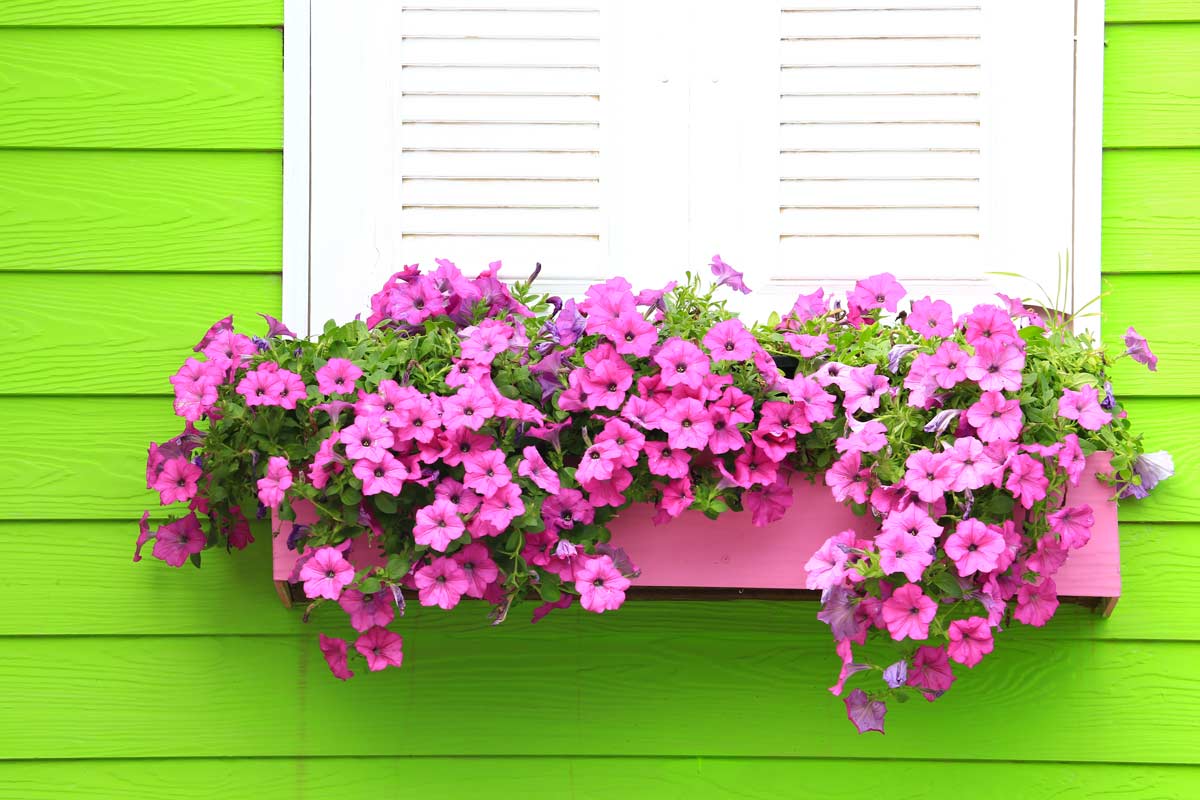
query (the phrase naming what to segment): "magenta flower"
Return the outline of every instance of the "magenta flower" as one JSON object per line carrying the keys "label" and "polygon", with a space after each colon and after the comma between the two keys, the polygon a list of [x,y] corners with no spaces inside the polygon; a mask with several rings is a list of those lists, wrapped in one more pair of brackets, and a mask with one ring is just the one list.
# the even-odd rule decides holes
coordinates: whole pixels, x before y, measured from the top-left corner
{"label": "magenta flower", "polygon": [[1136,362],[1146,365],[1151,372],[1156,371],[1158,358],[1150,349],[1147,340],[1136,331],[1131,325],[1124,334],[1123,341],[1126,347],[1125,355],[1129,356]]}
{"label": "magenta flower", "polygon": [[861,469],[861,455],[856,452],[849,452],[833,463],[825,473],[824,478],[826,485],[830,487],[835,498],[840,502],[844,502],[849,499],[856,503],[866,503],[869,486],[867,481],[870,471]]}
{"label": "magenta flower", "polygon": [[661,429],[667,434],[669,446],[674,449],[683,449],[687,448],[700,449],[705,447],[714,430],[711,416],[700,401],[689,398],[674,401],[669,407],[660,423]]}
{"label": "magenta flower", "polygon": [[1047,577],[1037,586],[1022,584],[1017,595],[1017,605],[1013,615],[1015,619],[1032,626],[1039,627],[1044,626],[1049,619],[1053,617],[1059,604],[1055,584],[1052,578]]}
{"label": "magenta flower", "polygon": [[825,298],[823,289],[818,289],[808,294],[799,294],[789,315],[795,317],[800,323],[828,313],[829,309],[829,300]]}
{"label": "magenta flower", "polygon": [[334,547],[321,547],[314,552],[301,568],[298,579],[303,583],[306,596],[311,599],[319,597],[335,601],[339,599],[342,590],[354,580],[355,572],[354,568],[343,556],[340,550]]}
{"label": "magenta flower", "polygon": [[196,494],[199,480],[203,475],[200,467],[192,463],[185,457],[180,456],[165,460],[151,487],[160,493],[160,501],[162,505],[191,500]]}
{"label": "magenta flower", "polygon": [[498,450],[488,450],[481,452],[473,453],[463,460],[465,471],[463,484],[486,498],[494,494],[501,488],[509,484],[512,479],[512,474],[505,462],[504,454]]}
{"label": "magenta flower", "polygon": [[897,311],[899,301],[905,296],[905,290],[890,273],[883,273],[857,281],[854,289],[848,296],[848,301],[863,310],[877,309],[881,308],[891,312]]}
{"label": "magenta flower", "polygon": [[488,586],[499,578],[499,570],[495,562],[491,559],[489,550],[486,546],[477,542],[473,542],[454,554],[453,558],[463,571],[468,581],[468,586],[464,593],[470,597],[482,599]]}
{"label": "magenta flower", "polygon": [[899,588],[883,603],[881,611],[882,618],[890,634],[895,641],[910,638],[916,640],[928,639],[928,626],[937,612],[937,604],[926,596],[918,585],[910,583]]}
{"label": "magenta flower", "polygon": [[925,338],[945,337],[951,335],[954,329],[953,312],[950,304],[942,300],[933,301],[927,296],[911,303],[912,310],[905,320],[907,325],[918,332]]}
{"label": "magenta flower", "polygon": [[343,591],[338,600],[339,605],[350,617],[351,626],[357,631],[364,632],[375,626],[386,626],[393,621],[395,614],[395,605],[390,592],[384,590],[367,595],[356,589],[348,589]]}
{"label": "magenta flower", "polygon": [[949,626],[948,635],[950,642],[947,647],[948,658],[972,668],[981,661],[984,655],[992,652],[994,645],[992,634],[987,620],[983,617],[973,616],[966,619],[952,621]]}
{"label": "magenta flower", "polygon": [[959,383],[967,379],[967,368],[970,358],[955,342],[947,341],[940,344],[934,355],[929,367],[929,374],[939,387],[945,389],[951,389]]}
{"label": "magenta flower", "polygon": [[985,391],[977,402],[967,409],[966,421],[977,430],[979,438],[985,443],[1016,440],[1021,431],[1023,418],[1018,398],[1006,399],[1000,392]]}
{"label": "magenta flower", "polygon": [[624,278],[616,277],[608,280],[604,283],[590,286],[585,292],[585,299],[580,308],[587,317],[585,330],[589,333],[602,333],[610,322],[625,313],[637,313],[636,304],[631,285]]}
{"label": "magenta flower", "polygon": [[708,358],[699,347],[678,337],[673,337],[667,341],[653,358],[654,362],[662,369],[662,382],[669,388],[680,384],[696,390],[702,385],[704,376],[710,373],[710,363]]}
{"label": "magenta flower", "polygon": [[905,463],[907,470],[904,477],[904,482],[908,489],[916,493],[923,502],[931,503],[942,499],[953,479],[953,465],[944,453],[938,453],[928,450],[920,450],[909,455]]}
{"label": "magenta flower", "polygon": [[806,575],[806,588],[811,589],[825,590],[842,583],[846,574],[845,569],[848,555],[838,541],[840,535],[828,538],[806,563],[804,567]]}
{"label": "magenta flower", "polygon": [[949,663],[947,650],[939,647],[923,646],[918,648],[913,658],[907,681],[908,685],[919,687],[927,690],[926,697],[932,700],[949,689],[956,678]]}
{"label": "magenta flower", "polygon": [[743,496],[743,502],[745,509],[751,513],[752,524],[761,527],[781,519],[794,502],[794,492],[782,476],[773,483],[762,488],[746,492]]}
{"label": "magenta flower", "polygon": [[1025,361],[1025,356],[1021,349],[1008,341],[986,340],[977,345],[976,354],[969,359],[966,366],[966,378],[977,382],[981,389],[988,391],[1016,391],[1020,389]]}
{"label": "magenta flower", "polygon": [[354,463],[352,472],[363,483],[362,490],[363,495],[370,496],[384,493],[394,496],[399,496],[406,479],[410,477],[409,472],[404,463],[385,450],[381,458],[376,460],[367,458],[360,459]]}
{"label": "magenta flower", "polygon": [[509,483],[499,488],[482,502],[480,513],[480,517],[495,528],[497,535],[508,528],[512,520],[524,513],[526,508],[521,498],[521,491],[517,483]]}
{"label": "magenta flower", "polygon": [[1058,416],[1067,419],[1077,421],[1080,426],[1088,430],[1098,430],[1112,421],[1112,415],[1100,406],[1098,391],[1094,386],[1085,385],[1078,391],[1064,389],[1063,394],[1058,403]]}
{"label": "magenta flower", "polygon": [[319,634],[319,643],[320,649],[330,669],[334,676],[344,681],[355,675],[348,667],[348,641],[338,638],[328,637],[323,634]]}
{"label": "magenta flower", "polygon": [[439,552],[445,552],[449,544],[461,537],[466,530],[462,520],[458,515],[456,506],[447,499],[435,499],[433,503],[421,508],[416,512],[413,536],[417,544],[428,546]]}
{"label": "magenta flower", "polygon": [[560,481],[558,473],[547,464],[539,451],[533,446],[526,446],[522,451],[524,458],[518,463],[518,475],[528,478],[541,488],[551,494],[557,494],[560,488]]}
{"label": "magenta flower", "polygon": [[365,657],[370,671],[380,671],[390,666],[400,667],[403,660],[402,637],[380,626],[375,626],[359,636],[355,643],[355,649]]}
{"label": "magenta flower", "polygon": [[280,368],[277,373],[276,395],[278,405],[286,409],[295,409],[298,402],[306,398],[307,388],[300,375]]}
{"label": "magenta flower", "polygon": [[751,358],[758,345],[756,340],[746,329],[739,319],[728,319],[715,324],[703,337],[703,344],[710,352],[714,361],[744,361]]}
{"label": "magenta flower", "polygon": [[619,608],[625,600],[625,591],[632,583],[616,567],[612,559],[606,555],[582,557],[574,572],[575,588],[580,595],[581,605],[587,610],[598,613]]}
{"label": "magenta flower", "polygon": [[833,350],[834,346],[830,343],[826,334],[800,334],[785,332],[782,337],[790,347],[802,357],[811,358],[827,350]]}
{"label": "magenta flower", "polygon": [[346,454],[351,460],[366,459],[378,463],[395,443],[391,430],[379,420],[368,417],[357,417],[353,424],[341,431],[339,439],[346,447]]}
{"label": "magenta flower", "polygon": [[605,324],[601,331],[614,345],[617,353],[642,358],[649,356],[651,350],[658,340],[658,328],[635,311],[623,311]]}
{"label": "magenta flower", "polygon": [[943,529],[919,504],[911,503],[904,508],[889,511],[881,524],[881,528],[884,533],[897,532],[912,537],[916,537],[922,540],[922,546],[926,549],[931,548],[938,537],[943,533]]}
{"label": "magenta flower", "polygon": [[316,372],[319,392],[327,395],[350,392],[354,390],[356,381],[362,374],[362,370],[352,362],[344,358],[332,358]]}
{"label": "magenta flower", "polygon": [[202,381],[177,385],[175,389],[174,411],[176,415],[190,422],[195,422],[211,411],[218,398],[217,388],[214,384]]}
{"label": "magenta flower", "polygon": [[887,394],[889,387],[888,378],[875,374],[876,364],[843,371],[841,385],[844,391],[843,405],[847,414],[862,412],[873,413],[878,409],[881,398]]}
{"label": "magenta flower", "polygon": [[490,393],[479,385],[472,385],[458,389],[456,394],[442,400],[442,423],[448,431],[463,428],[477,430],[495,414],[495,403]]}
{"label": "magenta flower", "polygon": [[158,528],[154,535],[155,543],[152,552],[153,556],[162,560],[172,567],[181,567],[191,556],[200,552],[206,544],[206,538],[198,520],[194,513],[190,513],[184,517]]}
{"label": "magenta flower", "polygon": [[235,334],[230,328],[216,332],[202,351],[208,358],[212,362],[222,369],[240,366],[242,362],[255,353],[257,349],[250,338],[241,334]]}
{"label": "magenta flower", "polygon": [[461,350],[463,358],[484,365],[491,365],[497,355],[507,350],[514,335],[514,330],[510,325],[494,320],[485,320],[478,325],[464,329],[460,332]]}
{"label": "magenta flower", "polygon": [[647,441],[644,446],[644,451],[647,456],[648,469],[652,474],[672,478],[682,478],[688,474],[691,456],[684,450],[672,449],[666,442],[654,441]]}
{"label": "magenta flower", "polygon": [[711,272],[717,279],[717,286],[728,286],[734,290],[748,295],[752,291],[745,284],[743,280],[743,273],[738,272],[723,261],[719,255],[713,255],[710,266]]}
{"label": "magenta flower", "polygon": [[247,406],[274,406],[280,404],[280,394],[284,386],[277,369],[272,369],[263,364],[254,371],[246,373],[236,387],[236,392],[244,396]]}
{"label": "magenta flower", "polygon": [[960,320],[960,325],[965,327],[965,337],[972,346],[977,346],[986,341],[1014,341],[1018,339],[1017,330],[1007,311],[994,305],[983,304],[977,306]]}
{"label": "magenta flower", "polygon": [[943,451],[950,466],[952,478],[949,487],[950,491],[959,492],[978,489],[993,482],[998,478],[1001,471],[1000,467],[987,458],[983,444],[975,437],[962,437],[955,440],[954,444]]}
{"label": "magenta flower", "polygon": [[843,699],[846,709],[848,718],[854,725],[859,734],[874,730],[884,734],[884,720],[887,710],[885,702],[872,699],[861,689],[856,688]]}
{"label": "magenta flower", "polygon": [[453,609],[472,585],[469,578],[458,562],[452,558],[443,556],[434,559],[430,564],[423,567],[415,573],[414,580],[418,589],[419,600],[422,606],[437,606],[445,610]]}
{"label": "magenta flower", "polygon": [[879,563],[885,574],[903,573],[908,580],[914,582],[919,580],[927,567],[932,563],[931,540],[907,534],[900,531],[891,531],[875,536],[875,543],[880,555]]}
{"label": "magenta flower", "polygon": [[286,457],[274,456],[268,460],[268,467],[265,477],[257,481],[258,497],[263,504],[269,508],[278,508],[283,500],[287,489],[291,487],[293,480],[288,461]]}
{"label": "magenta flower", "polygon": [[1005,551],[1006,545],[1003,536],[993,528],[976,519],[967,518],[958,523],[954,532],[947,538],[944,547],[947,556],[953,560],[961,577],[965,577],[976,573],[990,573],[998,568],[998,560]]}
{"label": "magenta flower", "polygon": [[1009,474],[1005,486],[1024,508],[1029,509],[1037,502],[1045,498],[1049,481],[1046,475],[1043,463],[1034,457],[1022,453],[1014,456],[1008,463]]}
{"label": "magenta flower", "polygon": [[1049,514],[1047,518],[1051,530],[1059,535],[1060,540],[1066,548],[1073,549],[1082,547],[1088,543],[1095,520],[1093,509],[1089,504],[1063,508]]}

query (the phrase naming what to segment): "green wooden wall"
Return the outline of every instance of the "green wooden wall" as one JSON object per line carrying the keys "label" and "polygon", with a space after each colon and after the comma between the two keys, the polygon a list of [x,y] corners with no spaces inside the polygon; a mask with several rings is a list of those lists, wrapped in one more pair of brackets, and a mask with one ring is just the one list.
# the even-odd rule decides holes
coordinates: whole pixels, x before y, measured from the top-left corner
{"label": "green wooden wall", "polygon": [[281,173],[281,1],[270,0],[4,0],[0,5],[0,697],[0,798],[301,798],[367,796],[652,798],[892,796],[1200,798],[1200,581],[1200,356],[1191,324],[1200,294],[1200,0],[1110,0],[1107,50],[1104,209],[1105,322],[1112,337],[1135,321],[1163,358],[1158,376],[1121,368],[1118,382],[1152,447],[1171,447],[1181,473],[1151,501],[1123,510],[1125,597],[1108,622],[1065,608],[1048,630],[1006,633],[1001,648],[936,705],[895,709],[885,736],[857,737],[826,691],[838,664],[812,604],[640,602],[605,617],[561,613],[534,627],[519,620],[491,630],[476,611],[412,614],[404,627],[409,658],[402,670],[342,685],[328,676],[309,629],[280,606],[270,583],[266,542],[237,558],[210,557],[201,571],[130,562],[135,519],[151,501],[140,480],[145,442],[174,432],[166,376],[208,323],[229,311],[243,319],[280,305]]}

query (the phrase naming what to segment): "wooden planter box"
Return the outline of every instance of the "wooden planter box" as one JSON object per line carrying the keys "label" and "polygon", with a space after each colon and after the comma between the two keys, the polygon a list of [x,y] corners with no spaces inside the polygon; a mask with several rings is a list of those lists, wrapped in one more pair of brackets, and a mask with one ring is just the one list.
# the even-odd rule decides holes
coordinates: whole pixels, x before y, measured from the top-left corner
{"label": "wooden planter box", "polygon": [[[748,513],[726,513],[715,521],[691,510],[665,526],[652,525],[653,509],[650,505],[631,506],[612,525],[612,545],[623,547],[642,571],[633,596],[724,597],[734,596],[815,598],[819,593],[806,590],[804,564],[829,536],[851,527],[867,537],[878,532],[878,523],[871,516],[857,516],[847,507],[835,501],[827,487],[797,480],[793,505],[783,519],[763,527],[754,527]],[[1107,468],[1107,454],[1096,454],[1088,459],[1088,467],[1079,487],[1070,490],[1069,505],[1090,504],[1096,517],[1089,544],[1073,552],[1054,579],[1061,597],[1093,605],[1106,617],[1111,613],[1120,594],[1119,540],[1114,490],[1095,479],[1094,474]],[[304,595],[288,582],[298,554],[285,546],[293,522],[277,521],[273,545],[273,574],[281,597],[287,606]],[[365,537],[357,538],[348,555],[353,564],[364,565],[379,559],[365,544]],[[308,503],[296,503],[296,517],[301,524],[315,521],[313,509]]]}

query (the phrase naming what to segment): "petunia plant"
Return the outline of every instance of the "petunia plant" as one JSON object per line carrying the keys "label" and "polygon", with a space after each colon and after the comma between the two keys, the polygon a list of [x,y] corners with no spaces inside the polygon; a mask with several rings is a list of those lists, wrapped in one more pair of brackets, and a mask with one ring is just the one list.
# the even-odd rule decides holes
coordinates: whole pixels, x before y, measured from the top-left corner
{"label": "petunia plant", "polygon": [[[313,605],[338,604],[358,636],[353,640],[321,635],[319,647],[337,678],[402,665],[403,641],[396,628],[407,598],[448,610],[468,598],[487,602],[497,624],[520,602],[534,600],[533,621],[574,603],[596,614],[620,608],[637,570],[631,555],[609,545],[610,523],[632,503],[652,503],[662,524],[692,508],[708,516],[742,512],[763,526],[787,514],[797,482],[811,478],[878,524],[874,536],[837,530],[798,572],[823,595],[821,612],[843,665],[835,686],[858,730],[882,730],[887,701],[916,693],[933,700],[949,688],[959,667],[973,668],[994,648],[993,633],[1013,623],[1043,626],[1059,605],[1053,575],[1089,539],[1093,510],[1070,499],[1092,452],[1111,453],[1109,480],[1120,497],[1142,497],[1171,472],[1169,455],[1145,454],[1106,378],[1113,359],[1063,317],[1005,297],[956,317],[947,302],[926,297],[902,305],[904,290],[888,273],[861,280],[845,299],[803,294],[785,314],[748,326],[726,307],[721,291],[749,292],[738,272],[714,256],[712,286],[692,274],[659,289],[637,292],[621,277],[591,287],[580,301],[536,294],[531,280],[509,287],[497,278],[498,263],[471,280],[446,260],[429,274],[408,266],[371,298],[371,315],[302,340],[269,316],[266,338],[244,336],[227,317],[209,330],[172,380],[184,432],[150,448],[146,478],[165,506],[187,505],[154,531],[143,515],[134,560],[153,538],[153,556],[179,567],[208,549],[242,550],[253,540],[250,517],[296,521],[298,508],[314,511],[315,522],[292,525],[286,544],[300,555],[293,576]],[[1157,368],[1148,344],[1130,328],[1121,355]],[[885,658],[864,658],[869,637],[884,646]]]}

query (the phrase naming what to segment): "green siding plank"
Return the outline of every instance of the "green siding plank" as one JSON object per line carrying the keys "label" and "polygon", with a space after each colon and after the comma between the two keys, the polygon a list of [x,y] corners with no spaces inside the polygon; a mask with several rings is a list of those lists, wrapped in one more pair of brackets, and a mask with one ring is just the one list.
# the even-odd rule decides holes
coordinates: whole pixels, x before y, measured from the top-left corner
{"label": "green siding plank", "polygon": [[[130,562],[137,525],[132,522],[0,522],[0,557],[9,577],[0,584],[0,635],[206,635],[229,634],[313,635],[296,613],[283,609],[270,580],[270,550],[265,527],[255,533],[258,539],[247,551],[230,555],[217,551],[205,552],[202,569],[173,569],[150,557],[135,565]],[[1200,568],[1200,525],[1124,525],[1122,529],[1123,596],[1113,616],[1106,620],[1080,606],[1062,606],[1045,634],[1052,639],[1200,640],[1200,617],[1190,611],[1200,605],[1200,584],[1188,578]],[[782,637],[825,630],[816,620],[817,604],[809,601],[674,602],[675,601],[629,601],[620,612],[629,625],[673,624],[703,616],[713,629],[754,631],[761,635]],[[432,611],[430,625],[444,625],[452,632],[460,623],[468,628],[480,625],[478,607],[468,606],[450,615]],[[87,591],[63,593],[47,604],[44,590],[47,574],[70,576]],[[341,609],[330,607],[315,611],[314,624],[343,625]],[[526,606],[513,613],[512,625],[524,625],[532,608]],[[214,598],[236,599],[236,602],[212,602]]]}
{"label": "green siding plank", "polygon": [[272,272],[281,270],[282,200],[281,156],[277,153],[246,153],[67,151],[0,151],[0,271],[170,271],[175,272],[238,271]]}
{"label": "green siding plank", "polygon": [[281,31],[262,29],[0,29],[0,147],[57,148],[278,149],[281,145],[282,109]]}
{"label": "green siding plank", "polygon": [[282,0],[133,0],[6,0],[0,7],[0,26],[270,26],[281,25],[283,17]]}
{"label": "green siding plank", "polygon": [[975,800],[1011,800],[1015,798],[1111,798],[1115,800],[1153,800],[1200,795],[1200,768],[1181,766],[1103,765],[868,760],[695,758],[611,758],[565,757],[378,758],[127,760],[98,760],[75,762],[24,762],[0,764],[0,800],[105,800],[114,796],[182,800],[219,797],[223,800],[294,800],[304,798],[395,796],[401,786],[405,797],[457,798],[479,793],[470,786],[486,786],[488,796],[505,798],[599,800],[646,797],[667,800],[719,797],[737,800],[776,800],[803,795],[830,800],[857,800],[870,796],[914,798],[959,796],[966,785]]}
{"label": "green siding plank", "polygon": [[1121,273],[1147,271],[1180,273],[1200,270],[1200,149],[1185,150],[1109,151],[1104,154],[1102,217],[1102,255],[1104,271]]}
{"label": "green siding plank", "polygon": [[281,285],[276,275],[178,275],[86,274],[72,275],[0,273],[0,395],[145,394],[170,396],[174,393],[168,380],[212,323],[232,313],[239,332],[264,335],[267,326],[256,312],[279,313]]}
{"label": "green siding plank", "polygon": [[1181,23],[1166,25],[1128,25],[1112,26],[1106,29],[1104,119],[1104,145],[1108,147],[1200,147],[1200,24]]}
{"label": "green siding plank", "polygon": [[1103,337],[1110,355],[1120,355],[1125,349],[1122,338],[1130,325],[1146,337],[1159,360],[1157,372],[1150,372],[1147,367],[1128,358],[1120,358],[1112,371],[1113,388],[1119,396],[1200,396],[1200,352],[1188,327],[1179,323],[1200,307],[1200,273],[1175,275],[1137,275],[1105,276],[1102,289],[1109,294],[1103,298]]}
{"label": "green siding plank", "polygon": [[[182,430],[182,422],[174,417],[169,399],[156,397],[88,398],[42,397],[36,398],[0,397],[0,519],[135,519],[157,500],[144,487],[145,448],[150,440],[161,441]],[[1137,431],[1145,435],[1147,449],[1170,449],[1177,465],[1178,476],[1164,483],[1149,500],[1122,504],[1121,520],[1145,522],[1200,522],[1200,463],[1200,438],[1190,434],[1200,429],[1200,400],[1134,399],[1126,404]],[[29,442],[60,442],[65,435],[64,420],[69,420],[71,448],[30,449]]]}
{"label": "green siding plank", "polygon": [[[0,759],[220,756],[375,755],[657,755],[873,758],[946,758],[948,741],[956,759],[1198,764],[1200,741],[1192,734],[1200,706],[1194,678],[1200,643],[1062,641],[1019,625],[1005,634],[1005,644],[932,706],[925,703],[893,713],[887,737],[859,737],[846,721],[844,706],[824,688],[834,681],[838,663],[828,634],[755,636],[746,631],[715,629],[699,614],[686,626],[677,617],[640,627],[621,615],[552,617],[541,624],[487,626],[481,608],[475,628],[426,630],[421,616],[398,626],[407,650],[404,668],[341,682],[330,676],[313,637],[142,637],[20,638],[6,641],[0,667]],[[1029,736],[1030,731],[1061,730],[1065,725],[1088,736]]]}
{"label": "green siding plank", "polygon": [[1200,0],[1107,0],[1105,7],[1106,22],[1137,22],[1200,21]]}

